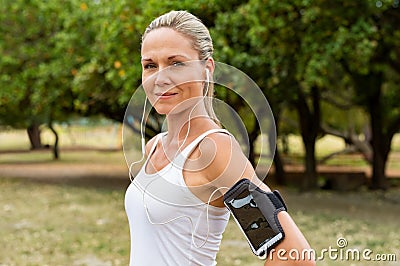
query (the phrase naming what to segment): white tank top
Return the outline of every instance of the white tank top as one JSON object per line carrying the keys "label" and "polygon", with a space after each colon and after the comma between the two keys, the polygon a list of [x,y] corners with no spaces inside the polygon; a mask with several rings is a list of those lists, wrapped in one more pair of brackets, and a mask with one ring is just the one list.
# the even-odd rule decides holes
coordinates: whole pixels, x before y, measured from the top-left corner
{"label": "white tank top", "polygon": [[135,178],[126,191],[125,200],[125,206],[130,228],[131,245],[130,266],[136,266],[191,265],[216,265],[216,257],[225,228],[229,219],[229,213],[227,209],[213,206],[205,203],[194,195],[185,184],[182,172],[183,166],[187,158],[203,138],[212,133],[219,132],[229,133],[222,129],[212,129],[199,136],[177,155],[173,161],[156,173],[148,174],[145,170],[149,159],[156,147],[158,142],[166,133],[159,134],[150,150],[148,158]]}

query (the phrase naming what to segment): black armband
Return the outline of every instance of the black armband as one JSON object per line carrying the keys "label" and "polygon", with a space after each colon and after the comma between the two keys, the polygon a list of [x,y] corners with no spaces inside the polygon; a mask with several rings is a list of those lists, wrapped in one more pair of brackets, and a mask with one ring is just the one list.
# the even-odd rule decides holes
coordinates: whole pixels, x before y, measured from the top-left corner
{"label": "black armband", "polygon": [[240,179],[224,196],[224,202],[226,206],[230,211],[235,220],[244,234],[254,254],[260,257],[267,255],[270,250],[283,240],[285,235],[277,216],[280,211],[287,211],[286,205],[278,191],[268,192],[264,191],[247,179]]}

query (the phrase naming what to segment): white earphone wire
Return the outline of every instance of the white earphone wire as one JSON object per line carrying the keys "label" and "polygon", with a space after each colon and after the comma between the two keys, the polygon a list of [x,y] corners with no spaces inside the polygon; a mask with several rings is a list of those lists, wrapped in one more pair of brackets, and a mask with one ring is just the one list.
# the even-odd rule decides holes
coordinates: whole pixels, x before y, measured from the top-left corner
{"label": "white earphone wire", "polygon": [[[228,187],[221,187],[216,189],[211,193],[209,198],[206,204],[206,213],[207,229],[207,233],[205,241],[198,247],[194,241],[195,230],[193,221],[191,217],[186,215],[182,215],[171,219],[167,221],[156,223],[158,222],[153,222],[148,211],[147,205],[145,202],[145,196],[147,188],[150,184],[156,180],[156,178],[146,185],[143,191],[143,205],[145,209],[146,215],[150,223],[156,225],[163,225],[174,221],[182,218],[186,218],[190,221],[192,229],[192,235],[191,233],[192,242],[195,248],[201,248],[207,243],[209,235],[210,230],[209,219],[209,208],[211,200],[215,193],[224,188],[229,189]],[[140,162],[144,159],[145,155],[145,150],[144,125],[144,121],[146,105],[146,97],[143,109],[143,113],[141,121],[140,130],[141,140],[142,156],[140,160],[132,163],[129,168],[130,179],[133,183],[133,176],[132,169],[134,165]],[[178,148],[173,158],[175,158],[185,143],[189,135],[191,123],[191,117],[193,112],[201,100],[194,105],[189,114],[188,121],[188,128],[184,139],[182,143]],[[205,92],[203,96],[203,101],[207,95],[210,85],[210,80],[209,71],[206,67],[206,87]],[[174,160],[172,158],[171,162]]]}
{"label": "white earphone wire", "polygon": [[[222,189],[229,189],[229,187],[219,187],[214,190],[210,195],[206,204],[206,214],[207,232],[206,237],[204,241],[201,245],[197,246],[194,239],[195,229],[194,223],[191,217],[187,215],[183,215],[176,217],[173,218],[163,222],[154,222],[151,218],[148,209],[147,205],[145,202],[145,193],[142,194],[142,199],[144,208],[149,222],[154,225],[164,225],[183,218],[187,218],[189,221],[191,225],[192,231],[191,235],[193,246],[196,248],[201,248],[207,243],[209,236],[210,232],[209,215],[209,211],[210,203],[215,193]],[[155,179],[148,183],[144,189],[144,191],[146,191],[148,186],[150,186],[152,182],[156,181],[156,179]],[[201,215],[200,213],[199,218]]]}
{"label": "white earphone wire", "polygon": [[133,166],[141,162],[145,157],[146,152],[145,150],[145,146],[144,127],[144,119],[146,111],[146,108],[147,98],[146,96],[143,107],[143,112],[140,124],[140,129],[141,145],[141,149],[142,155],[140,159],[131,163],[129,167],[129,177],[131,182],[133,182]]}
{"label": "white earphone wire", "polygon": [[[176,158],[177,154],[178,154],[185,143],[189,135],[191,123],[191,117],[193,112],[197,106],[199,103],[200,105],[200,101],[194,105],[189,114],[188,121],[188,128],[184,139],[182,143],[178,148],[173,158]],[[209,71],[206,67],[205,69],[206,75],[206,88],[205,92],[203,96],[203,102],[207,95],[209,89],[210,83]],[[171,162],[173,161],[172,159]]]}

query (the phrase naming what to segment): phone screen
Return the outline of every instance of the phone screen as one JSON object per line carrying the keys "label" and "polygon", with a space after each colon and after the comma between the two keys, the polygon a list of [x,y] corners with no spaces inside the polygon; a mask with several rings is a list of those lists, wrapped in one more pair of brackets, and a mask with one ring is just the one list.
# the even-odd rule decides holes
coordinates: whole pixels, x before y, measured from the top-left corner
{"label": "phone screen", "polygon": [[244,190],[234,199],[227,203],[227,204],[236,220],[244,233],[247,237],[252,246],[257,250],[268,240],[276,236],[277,234],[270,226],[266,219],[257,206],[252,196],[248,190]]}

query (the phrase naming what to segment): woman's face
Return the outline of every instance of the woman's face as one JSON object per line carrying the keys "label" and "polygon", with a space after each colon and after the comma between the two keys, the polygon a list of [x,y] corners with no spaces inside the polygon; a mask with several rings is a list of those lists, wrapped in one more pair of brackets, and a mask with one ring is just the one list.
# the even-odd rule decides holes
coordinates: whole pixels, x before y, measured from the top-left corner
{"label": "woman's face", "polygon": [[148,33],[143,41],[141,53],[142,73],[142,81],[147,97],[158,113],[163,114],[177,113],[191,107],[196,102],[203,96],[203,90],[205,75],[205,66],[204,62],[199,61],[199,54],[192,46],[189,38],[170,28],[158,28]]}

